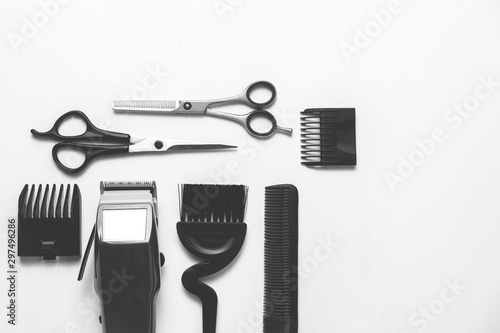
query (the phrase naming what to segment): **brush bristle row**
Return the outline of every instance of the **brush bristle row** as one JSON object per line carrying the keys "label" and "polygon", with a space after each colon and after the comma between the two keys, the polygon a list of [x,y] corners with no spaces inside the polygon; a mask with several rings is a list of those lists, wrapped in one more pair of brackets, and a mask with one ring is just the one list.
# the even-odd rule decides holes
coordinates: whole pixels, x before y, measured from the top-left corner
{"label": "brush bristle row", "polygon": [[248,191],[248,187],[243,185],[227,185],[193,184],[182,184],[180,187],[181,209],[181,221],[194,222],[222,222],[239,223],[243,222],[245,213]]}

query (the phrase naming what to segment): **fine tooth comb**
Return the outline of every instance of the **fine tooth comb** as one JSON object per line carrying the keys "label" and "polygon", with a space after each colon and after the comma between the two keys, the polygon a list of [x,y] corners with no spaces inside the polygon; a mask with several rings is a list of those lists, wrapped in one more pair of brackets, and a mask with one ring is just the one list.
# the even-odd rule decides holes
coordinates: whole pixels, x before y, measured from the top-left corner
{"label": "fine tooth comb", "polygon": [[45,185],[45,190],[42,198],[42,185],[38,185],[38,190],[36,191],[35,185],[29,186],[25,185],[19,198],[18,212],[19,230],[18,235],[19,257],[35,257],[42,256],[44,260],[55,260],[57,256],[81,256],[81,196],[79,187],[75,184],[72,197],[70,196],[71,186],[67,186],[66,192],[64,195],[64,185],[60,186],[59,193],[56,205],[56,185],[53,184],[51,194],[49,189],[49,185]]}
{"label": "fine tooth comb", "polygon": [[265,243],[264,254],[265,258],[264,269],[265,274],[264,278],[264,333],[298,333],[298,191],[295,186],[287,184],[282,185],[268,186],[265,190]]}
{"label": "fine tooth comb", "polygon": [[217,307],[218,300],[216,292],[210,287],[199,279],[208,276],[220,271],[230,264],[238,254],[243,244],[246,235],[247,225],[243,222],[244,218],[248,191],[248,187],[243,185],[199,185],[185,184],[180,186],[181,210],[181,221],[177,223],[178,235],[184,247],[192,254],[203,261],[187,269],[182,276],[182,282],[186,290],[200,299],[202,303],[203,319],[203,333],[216,333]]}
{"label": "fine tooth comb", "polygon": [[307,109],[301,112],[301,142],[302,164],[309,166],[339,166],[356,165],[356,148],[355,125],[355,108],[319,108],[317,109]]}

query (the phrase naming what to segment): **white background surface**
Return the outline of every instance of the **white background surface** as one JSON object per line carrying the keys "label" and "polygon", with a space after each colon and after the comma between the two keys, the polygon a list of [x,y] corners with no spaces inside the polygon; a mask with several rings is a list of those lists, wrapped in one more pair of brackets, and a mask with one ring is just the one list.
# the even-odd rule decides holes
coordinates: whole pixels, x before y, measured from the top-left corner
{"label": "white background surface", "polygon": [[[300,281],[300,331],[356,333],[470,332],[491,333],[500,332],[500,230],[498,205],[500,194],[499,122],[500,86],[459,124],[443,119],[449,109],[474,95],[481,77],[500,81],[500,2],[491,0],[400,1],[401,11],[348,62],[341,49],[342,43],[353,44],[358,31],[375,22],[371,12],[387,9],[389,1],[222,1],[233,9],[219,13],[212,1],[72,1],[61,6],[51,18],[16,49],[9,40],[15,34],[21,37],[24,24],[43,10],[38,2],[3,0],[0,5],[0,98],[2,145],[0,208],[2,221],[17,213],[16,200],[25,183],[79,183],[83,194],[83,244],[87,239],[95,218],[101,180],[156,180],[159,186],[161,247],[166,257],[158,303],[157,332],[201,332],[201,305],[182,288],[180,274],[195,261],[183,250],[175,231],[178,214],[177,184],[222,181],[249,184],[248,237],[238,260],[216,279],[209,280],[219,295],[218,332],[249,332],[247,323],[258,333],[263,290],[263,223],[265,186],[284,182],[296,184],[300,191],[300,264],[304,273]],[[79,263],[58,261],[54,263],[25,262],[20,265],[18,327],[7,327],[4,305],[7,301],[5,278],[0,284],[1,332],[99,332],[97,302],[90,273],[80,284],[76,281]],[[98,161],[77,178],[60,172],[51,159],[52,142],[35,140],[29,130],[48,130],[59,116],[72,109],[84,110],[96,125],[134,135],[237,144],[244,148],[237,152],[224,152],[136,156]],[[279,115],[279,123],[295,128],[292,138],[279,133],[266,141],[252,139],[239,125],[219,119],[157,116],[127,116],[112,114],[111,101],[139,90],[151,69],[161,70],[160,82],[144,96],[152,99],[225,97],[237,93],[254,80],[270,80],[278,88],[278,100],[270,110]],[[352,170],[312,170],[300,165],[299,142],[299,111],[309,107],[344,107],[356,107],[358,166]],[[439,127],[447,138],[392,190],[385,178],[387,171],[396,174],[401,159],[419,155],[415,140],[426,140]],[[454,281],[467,288],[442,308],[441,293]],[[325,258],[315,256],[315,249],[329,238],[339,246]],[[226,179],[213,178],[228,170],[228,165],[236,165],[237,172]],[[423,319],[418,309],[432,307],[430,319]],[[1,253],[6,253],[5,225],[2,229]],[[1,272],[6,270],[6,259],[2,259]]]}

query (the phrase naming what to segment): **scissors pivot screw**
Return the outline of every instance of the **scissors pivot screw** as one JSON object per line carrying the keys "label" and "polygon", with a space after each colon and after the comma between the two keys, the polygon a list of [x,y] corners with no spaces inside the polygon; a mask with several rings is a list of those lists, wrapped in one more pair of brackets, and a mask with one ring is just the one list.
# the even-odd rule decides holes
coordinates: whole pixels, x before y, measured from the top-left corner
{"label": "scissors pivot screw", "polygon": [[159,141],[156,141],[154,145],[156,147],[154,148],[161,149],[162,149],[164,145],[163,142],[158,140]]}
{"label": "scissors pivot screw", "polygon": [[185,104],[184,102],[184,106],[183,104],[185,110],[190,110],[192,108],[192,104],[188,102],[186,102]]}

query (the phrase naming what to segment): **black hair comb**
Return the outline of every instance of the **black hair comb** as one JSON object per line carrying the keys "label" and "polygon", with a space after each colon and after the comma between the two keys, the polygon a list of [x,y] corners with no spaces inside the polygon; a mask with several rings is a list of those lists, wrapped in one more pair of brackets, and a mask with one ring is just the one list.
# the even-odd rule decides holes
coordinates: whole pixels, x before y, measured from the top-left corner
{"label": "black hair comb", "polygon": [[298,190],[294,185],[284,184],[282,185],[268,186],[265,190],[265,259],[264,270],[265,274],[264,307],[264,333],[298,333]]}
{"label": "black hair comb", "polygon": [[339,166],[356,165],[356,147],[355,124],[355,108],[318,108],[316,109],[307,109],[301,112],[301,142],[302,164],[309,166]]}
{"label": "black hair comb", "polygon": [[244,242],[247,226],[243,221],[246,206],[248,187],[243,185],[197,185],[185,184],[180,186],[181,208],[181,221],[177,223],[178,235],[183,245],[189,252],[203,261],[187,269],[182,276],[182,282],[186,290],[200,299],[202,303],[203,313],[203,333],[216,333],[217,306],[218,300],[216,292],[198,279],[217,273],[229,265],[238,254]]}

